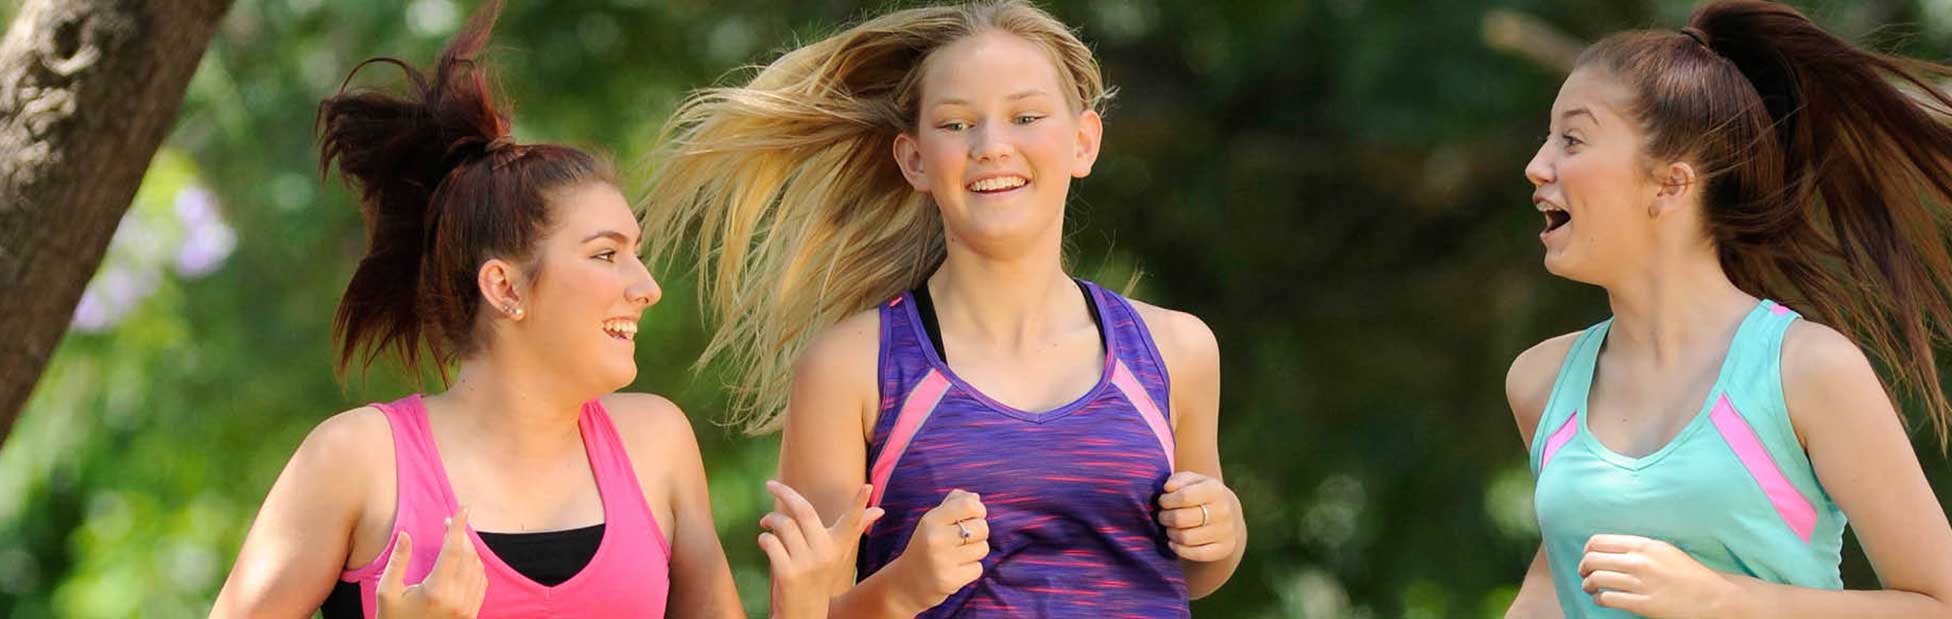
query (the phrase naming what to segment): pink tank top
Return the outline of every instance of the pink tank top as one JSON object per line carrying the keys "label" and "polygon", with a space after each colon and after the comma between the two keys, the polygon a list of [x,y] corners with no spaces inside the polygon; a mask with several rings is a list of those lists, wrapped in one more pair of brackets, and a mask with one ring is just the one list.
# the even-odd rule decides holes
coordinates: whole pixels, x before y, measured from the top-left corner
{"label": "pink tank top", "polygon": [[[578,424],[603,505],[605,528],[598,549],[581,571],[557,586],[544,586],[522,575],[500,560],[471,528],[469,534],[484,567],[488,587],[478,617],[663,617],[669,588],[669,546],[652,513],[609,416],[598,400],[584,403]],[[392,432],[398,479],[396,517],[387,545],[371,563],[342,573],[341,581],[358,584],[364,617],[374,618],[376,586],[400,530],[406,531],[414,540],[414,552],[404,580],[409,585],[422,581],[433,568],[444,532],[444,520],[459,508],[432,437],[421,397],[416,394],[388,404],[373,404],[386,415]]]}

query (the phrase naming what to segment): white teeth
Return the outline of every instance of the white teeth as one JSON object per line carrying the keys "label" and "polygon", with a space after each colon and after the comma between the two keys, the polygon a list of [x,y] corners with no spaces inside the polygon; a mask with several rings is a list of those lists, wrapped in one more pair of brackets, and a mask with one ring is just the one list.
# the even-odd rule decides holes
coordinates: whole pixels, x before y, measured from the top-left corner
{"label": "white teeth", "polygon": [[613,336],[633,340],[638,328],[637,323],[622,319],[614,319],[603,322],[603,329]]}
{"label": "white teeth", "polygon": [[1545,202],[1536,202],[1535,206],[1539,212],[1558,211],[1563,211],[1565,210]]}
{"label": "white teeth", "polygon": [[970,184],[968,188],[973,191],[986,192],[1016,188],[1027,184],[1027,179],[1019,176],[1005,176],[984,179]]}

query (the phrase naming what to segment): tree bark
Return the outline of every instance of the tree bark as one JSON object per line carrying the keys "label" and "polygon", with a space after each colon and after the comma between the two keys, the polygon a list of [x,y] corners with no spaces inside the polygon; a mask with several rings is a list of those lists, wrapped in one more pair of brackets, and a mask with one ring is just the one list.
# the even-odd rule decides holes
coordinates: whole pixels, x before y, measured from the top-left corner
{"label": "tree bark", "polygon": [[4,441],[68,325],[82,291],[99,266],[114,231],[129,206],[152,157],[174,123],[187,85],[231,0],[27,0],[0,43],[0,443]]}

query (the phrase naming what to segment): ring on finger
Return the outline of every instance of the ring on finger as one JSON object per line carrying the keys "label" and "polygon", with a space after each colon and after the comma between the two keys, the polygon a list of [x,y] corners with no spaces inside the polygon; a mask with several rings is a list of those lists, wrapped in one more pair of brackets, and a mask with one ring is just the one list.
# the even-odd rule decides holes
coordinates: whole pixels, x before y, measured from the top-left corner
{"label": "ring on finger", "polygon": [[1208,525],[1210,521],[1210,511],[1208,505],[1203,503],[1204,504],[1199,505],[1202,515],[1202,520],[1198,526],[1203,527]]}
{"label": "ring on finger", "polygon": [[972,533],[965,524],[965,521],[958,521],[954,523],[958,529],[960,538],[963,544],[969,543],[972,537]]}

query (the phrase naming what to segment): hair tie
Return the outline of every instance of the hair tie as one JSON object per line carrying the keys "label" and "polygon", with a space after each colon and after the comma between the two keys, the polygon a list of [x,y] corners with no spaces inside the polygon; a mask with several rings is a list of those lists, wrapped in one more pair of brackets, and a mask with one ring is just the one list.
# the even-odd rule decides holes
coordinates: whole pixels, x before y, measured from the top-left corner
{"label": "hair tie", "polygon": [[1679,29],[1680,33],[1692,39],[1697,43],[1712,50],[1714,48],[1710,45],[1707,34],[1700,29],[1693,26],[1689,26]]}

